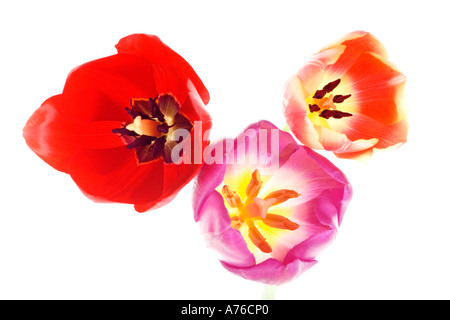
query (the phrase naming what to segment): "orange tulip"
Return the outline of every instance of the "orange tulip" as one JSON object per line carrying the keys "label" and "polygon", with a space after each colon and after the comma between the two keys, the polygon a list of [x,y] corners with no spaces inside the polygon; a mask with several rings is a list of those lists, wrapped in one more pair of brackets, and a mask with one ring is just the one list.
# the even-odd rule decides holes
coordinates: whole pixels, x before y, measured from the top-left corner
{"label": "orange tulip", "polygon": [[311,148],[331,151],[340,158],[367,160],[372,156],[373,150],[399,146],[407,141],[408,123],[403,94],[406,77],[388,60],[385,48],[377,39],[367,32],[358,31],[346,35],[343,39],[313,55],[309,62],[287,81],[284,99],[284,113],[288,125],[292,132],[302,143]]}

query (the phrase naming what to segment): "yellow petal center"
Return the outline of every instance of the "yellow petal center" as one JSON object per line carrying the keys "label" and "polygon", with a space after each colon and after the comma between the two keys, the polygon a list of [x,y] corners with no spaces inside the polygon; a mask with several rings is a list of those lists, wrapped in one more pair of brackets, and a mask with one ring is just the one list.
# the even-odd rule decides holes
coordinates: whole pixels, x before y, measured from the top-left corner
{"label": "yellow petal center", "polygon": [[246,188],[246,197],[243,201],[238,194],[225,184],[222,189],[222,195],[229,207],[237,209],[238,214],[231,215],[231,227],[238,230],[245,223],[248,228],[248,237],[255,246],[259,248],[262,252],[268,253],[272,252],[272,248],[258,229],[255,224],[255,220],[261,220],[266,225],[273,228],[289,230],[296,230],[299,226],[298,224],[281,215],[271,214],[267,211],[273,206],[282,203],[292,198],[296,198],[301,195],[295,191],[286,189],[281,189],[270,193],[265,197],[261,199],[258,195],[263,183],[258,170],[255,170],[252,174],[251,179]]}
{"label": "yellow petal center", "polygon": [[340,94],[335,95],[330,93],[338,87],[341,82],[341,79],[338,79],[327,84],[321,89],[316,90],[316,92],[307,99],[308,106],[309,110],[308,117],[313,123],[314,125],[323,127],[330,128],[329,123],[326,121],[331,118],[334,119],[340,119],[346,117],[350,117],[353,115],[351,113],[342,111],[337,108],[336,104],[341,104],[352,96],[351,94],[342,95]]}

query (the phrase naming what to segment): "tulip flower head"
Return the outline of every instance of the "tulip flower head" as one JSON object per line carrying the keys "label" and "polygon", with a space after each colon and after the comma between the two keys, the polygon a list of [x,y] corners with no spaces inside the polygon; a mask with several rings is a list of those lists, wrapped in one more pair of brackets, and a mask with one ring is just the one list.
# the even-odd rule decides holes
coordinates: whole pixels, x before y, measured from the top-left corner
{"label": "tulip flower head", "polygon": [[[63,92],[46,100],[29,119],[23,131],[28,146],[42,159],[57,170],[68,173],[86,195],[93,200],[134,204],[136,210],[140,212],[159,207],[170,201],[200,170],[201,162],[188,161],[178,164],[181,154],[171,151],[184,149],[178,145],[196,141],[195,135],[200,136],[202,143],[195,145],[202,150],[208,145],[207,133],[211,127],[211,120],[203,106],[209,102],[209,94],[199,77],[186,61],[162,42],[158,37],[144,34],[133,34],[120,40],[116,46],[118,53],[114,55],[86,63],[72,70],[67,79]],[[184,141],[176,131],[186,132],[193,137]]]}
{"label": "tulip flower head", "polygon": [[403,94],[406,78],[388,59],[386,51],[382,44],[370,34],[365,32],[353,32],[334,44],[313,55],[308,63],[287,81],[285,92],[284,113],[288,125],[294,135],[305,145],[312,148],[332,151],[337,157],[364,160],[370,159],[374,149],[384,149],[399,146],[407,141],[408,123]]}
{"label": "tulip flower head", "polygon": [[[195,220],[199,223],[208,245],[218,252],[223,266],[228,270],[247,279],[278,285],[291,280],[315,264],[317,254],[334,240],[352,193],[350,185],[344,175],[330,162],[310,149],[297,144],[290,134],[280,130],[268,121],[262,121],[248,127],[243,133],[234,140],[228,139],[220,140],[210,147],[217,150],[226,145],[223,159],[214,163],[204,165],[196,180],[194,196],[194,208]],[[263,140],[262,131],[271,136]],[[266,155],[261,155],[260,149],[268,150]],[[262,145],[271,141],[269,146]]]}

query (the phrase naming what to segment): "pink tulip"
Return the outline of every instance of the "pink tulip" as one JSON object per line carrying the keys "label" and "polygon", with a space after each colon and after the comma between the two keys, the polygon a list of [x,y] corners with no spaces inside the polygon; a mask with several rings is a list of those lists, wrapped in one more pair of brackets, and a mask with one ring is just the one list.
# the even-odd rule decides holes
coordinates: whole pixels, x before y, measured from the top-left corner
{"label": "pink tulip", "polygon": [[209,150],[215,161],[203,166],[196,180],[194,195],[194,214],[208,245],[219,253],[222,265],[228,270],[247,279],[278,285],[291,280],[314,265],[318,254],[334,240],[352,194],[352,189],[344,174],[326,159],[308,148],[297,144],[290,134],[280,130],[268,121],[262,121],[250,126],[234,140],[228,139],[221,140],[212,145]]}

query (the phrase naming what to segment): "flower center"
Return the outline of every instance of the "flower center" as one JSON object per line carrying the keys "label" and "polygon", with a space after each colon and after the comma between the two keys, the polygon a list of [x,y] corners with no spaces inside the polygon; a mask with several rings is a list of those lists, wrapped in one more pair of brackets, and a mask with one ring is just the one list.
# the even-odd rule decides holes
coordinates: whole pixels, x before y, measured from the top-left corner
{"label": "flower center", "polygon": [[350,113],[337,110],[336,104],[342,103],[347,99],[351,97],[351,94],[345,95],[334,95],[330,93],[341,83],[341,78],[336,80],[331,82],[326,85],[321,89],[316,91],[313,97],[315,103],[309,104],[309,110],[311,113],[320,112],[319,116],[325,119],[333,118],[336,119],[340,119],[344,117],[349,117],[353,115]]}
{"label": "flower center", "polygon": [[238,210],[238,214],[231,216],[231,228],[238,229],[245,223],[248,228],[248,236],[252,243],[263,252],[268,253],[272,252],[272,248],[255,225],[255,220],[261,220],[267,226],[279,229],[291,230],[295,230],[300,226],[283,216],[268,213],[268,209],[272,206],[282,203],[292,198],[297,198],[300,194],[292,190],[283,189],[272,192],[263,199],[257,196],[262,186],[262,182],[258,169],[252,173],[251,179],[246,189],[246,197],[244,203],[241,199],[238,194],[225,184],[222,189],[222,194],[229,206]]}
{"label": "flower center", "polygon": [[[172,134],[174,130],[179,129],[191,130],[193,126],[190,121],[186,117],[179,113],[181,107],[177,99],[169,92],[164,94],[160,94],[154,99],[150,98],[146,99],[131,99],[131,108],[124,108],[133,120],[131,122],[122,124],[121,128],[112,129],[112,132],[120,135],[126,144],[128,149],[135,149],[138,163],[146,163],[158,158],[162,157],[166,163],[171,163],[177,160],[172,153],[172,149],[183,140],[172,140]],[[182,155],[176,155],[178,158]]]}

